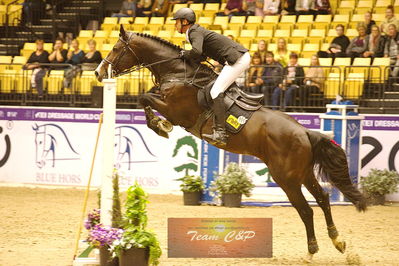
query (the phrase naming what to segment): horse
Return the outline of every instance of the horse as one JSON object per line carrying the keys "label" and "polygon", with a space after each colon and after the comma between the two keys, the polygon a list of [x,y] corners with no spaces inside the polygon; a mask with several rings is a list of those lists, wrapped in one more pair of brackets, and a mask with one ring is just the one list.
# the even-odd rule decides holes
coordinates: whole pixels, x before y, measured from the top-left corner
{"label": "horse", "polygon": [[[292,205],[297,211],[305,226],[306,231],[308,252],[306,257],[306,261],[311,261],[315,253],[319,250],[315,234],[313,220],[313,211],[301,191],[302,184],[312,194],[324,213],[328,234],[337,250],[344,254],[346,247],[345,241],[341,238],[333,221],[328,194],[322,188],[316,178],[315,171],[323,180],[328,181],[342,192],[346,198],[351,201],[359,212],[366,210],[366,199],[351,181],[348,170],[348,164],[344,150],[326,136],[318,132],[308,130],[287,114],[262,107],[256,110],[240,132],[236,134],[229,134],[226,146],[220,148],[230,152],[255,156],[264,162],[267,166],[276,183],[283,189]],[[167,138],[167,131],[174,125],[183,127],[189,132],[201,138],[203,133],[212,133],[212,119],[207,117],[200,126],[200,131],[196,130],[199,118],[203,118],[205,108],[198,103],[198,92],[218,76],[209,66],[179,58],[180,47],[160,38],[142,33],[126,32],[121,25],[119,39],[110,52],[99,65],[94,73],[100,83],[103,78],[111,78],[146,66],[152,73],[161,90],[161,95],[147,93],[140,96],[139,101],[146,111],[147,125],[160,135]],[[151,112],[152,107],[165,117],[166,121],[156,117]],[[111,64],[112,72],[107,70]]]}

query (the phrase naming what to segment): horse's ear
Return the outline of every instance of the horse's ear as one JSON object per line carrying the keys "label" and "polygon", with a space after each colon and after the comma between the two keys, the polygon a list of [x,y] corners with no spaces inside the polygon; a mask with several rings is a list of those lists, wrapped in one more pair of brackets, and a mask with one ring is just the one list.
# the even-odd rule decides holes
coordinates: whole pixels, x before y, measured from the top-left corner
{"label": "horse's ear", "polygon": [[126,41],[127,39],[126,32],[122,24],[120,26],[120,37],[124,40]]}
{"label": "horse's ear", "polygon": [[38,125],[35,123],[34,127],[33,125],[32,128],[33,130],[37,131],[38,129]]}

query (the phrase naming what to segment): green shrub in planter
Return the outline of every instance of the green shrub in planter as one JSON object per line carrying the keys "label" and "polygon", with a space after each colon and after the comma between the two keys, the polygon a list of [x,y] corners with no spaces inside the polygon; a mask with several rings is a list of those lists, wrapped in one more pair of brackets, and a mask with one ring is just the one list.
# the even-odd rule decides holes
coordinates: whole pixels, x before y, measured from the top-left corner
{"label": "green shrub in planter", "polygon": [[212,181],[210,190],[223,198],[224,195],[229,194],[243,194],[248,197],[251,195],[251,190],[255,187],[247,172],[245,168],[241,167],[236,163],[229,163],[226,168],[224,172],[220,175],[218,175],[214,181]]}
{"label": "green shrub in planter", "polygon": [[[371,169],[369,173],[366,177],[361,177],[360,183],[364,192],[368,195],[374,198],[383,197],[387,194],[396,193],[398,190],[397,188],[399,184],[399,174],[394,171],[385,170]],[[380,203],[383,204],[383,202]]]}
{"label": "green shrub in planter", "polygon": [[205,186],[203,180],[200,176],[187,175],[183,177],[176,180],[183,182],[180,185],[181,191],[183,191],[183,197],[184,205],[194,206],[196,205],[200,205],[200,200],[202,192],[205,188]]}

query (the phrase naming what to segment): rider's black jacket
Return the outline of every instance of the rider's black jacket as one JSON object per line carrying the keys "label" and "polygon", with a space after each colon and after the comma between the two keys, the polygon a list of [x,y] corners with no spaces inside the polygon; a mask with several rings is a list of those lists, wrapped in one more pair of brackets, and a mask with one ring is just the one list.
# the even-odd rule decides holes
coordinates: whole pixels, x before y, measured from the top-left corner
{"label": "rider's black jacket", "polygon": [[228,38],[215,32],[206,29],[202,27],[197,24],[193,24],[189,29],[188,36],[193,50],[187,50],[184,54],[184,58],[188,59],[192,59],[196,61],[201,61],[204,56],[209,57],[217,61],[221,64],[225,64],[226,61],[230,65],[232,65],[248,50],[239,44]]}

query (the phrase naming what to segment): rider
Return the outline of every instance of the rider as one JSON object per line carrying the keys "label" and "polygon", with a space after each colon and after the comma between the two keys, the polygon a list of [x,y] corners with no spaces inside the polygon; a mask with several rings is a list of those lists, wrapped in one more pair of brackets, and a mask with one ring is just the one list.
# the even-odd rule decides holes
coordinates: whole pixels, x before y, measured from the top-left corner
{"label": "rider", "polygon": [[223,65],[225,65],[212,87],[210,93],[213,100],[213,110],[215,114],[215,122],[213,134],[210,135],[206,134],[202,135],[222,146],[226,145],[227,136],[225,128],[225,122],[224,91],[229,88],[232,83],[245,71],[250,67],[250,55],[247,49],[227,37],[212,31],[206,29],[195,23],[196,21],[196,16],[193,10],[189,8],[180,8],[174,15],[173,20],[176,20],[175,26],[178,33],[185,33],[187,41],[191,44],[192,50],[181,50],[181,57],[188,60],[201,61],[205,57],[209,57]]}

